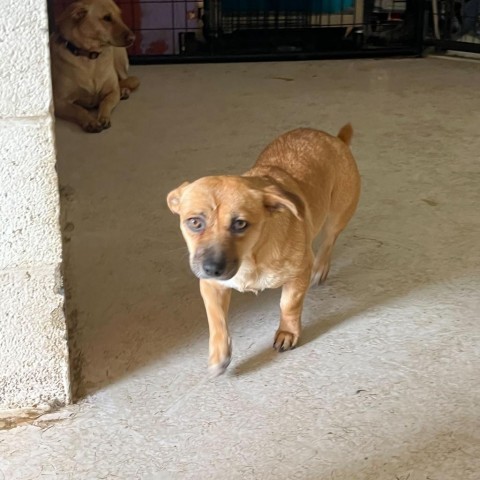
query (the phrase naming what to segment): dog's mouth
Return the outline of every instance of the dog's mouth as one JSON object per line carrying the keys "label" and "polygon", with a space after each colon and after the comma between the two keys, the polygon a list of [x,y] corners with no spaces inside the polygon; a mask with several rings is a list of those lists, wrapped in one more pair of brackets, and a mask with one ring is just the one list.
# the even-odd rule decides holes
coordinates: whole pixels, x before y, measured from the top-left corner
{"label": "dog's mouth", "polygon": [[124,40],[120,41],[111,41],[105,44],[107,45],[119,48],[127,48],[131,47],[134,43],[134,40],[131,40],[127,41]]}

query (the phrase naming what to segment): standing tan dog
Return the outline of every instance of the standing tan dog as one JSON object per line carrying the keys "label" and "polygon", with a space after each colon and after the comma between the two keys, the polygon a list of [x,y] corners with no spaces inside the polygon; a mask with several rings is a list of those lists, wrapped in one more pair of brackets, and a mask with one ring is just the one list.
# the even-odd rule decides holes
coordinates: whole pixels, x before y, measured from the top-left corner
{"label": "standing tan dog", "polygon": [[[135,37],[132,31],[122,22],[120,8],[111,0],[82,0],[73,3],[61,14],[57,21],[56,31],[51,38],[51,54],[53,90],[55,113],[58,117],[79,124],[86,132],[95,133],[110,127],[112,112],[121,99],[128,98],[129,94],[139,86],[139,80],[135,77],[128,77],[129,62],[125,47],[132,45]],[[91,109],[99,109],[96,117],[91,113]]]}
{"label": "standing tan dog", "polygon": [[[265,148],[253,168],[241,176],[215,176],[202,178],[192,183],[187,182],[168,194],[167,201],[172,212],[180,215],[181,229],[189,250],[191,270],[200,280],[200,289],[205,305],[210,329],[209,352],[209,366],[213,374],[223,373],[229,364],[231,356],[231,343],[227,326],[227,316],[232,288],[242,292],[282,287],[280,324],[274,339],[274,348],[281,352],[297,346],[301,328],[301,316],[304,298],[310,284],[324,281],[328,274],[332,249],[337,238],[355,212],[360,194],[360,177],[349,147],[353,131],[349,124],[341,129],[337,137],[312,129],[298,129],[282,135]],[[312,241],[320,232],[323,239],[316,257],[312,250]]]}

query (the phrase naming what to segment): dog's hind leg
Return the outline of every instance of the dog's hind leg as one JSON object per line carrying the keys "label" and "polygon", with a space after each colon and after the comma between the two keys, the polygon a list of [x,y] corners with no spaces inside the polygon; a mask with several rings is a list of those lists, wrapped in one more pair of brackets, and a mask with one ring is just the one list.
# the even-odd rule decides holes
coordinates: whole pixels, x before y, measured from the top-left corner
{"label": "dog's hind leg", "polygon": [[[314,262],[312,271],[311,284],[318,284],[324,282],[328,275],[330,267],[332,251],[337,238],[346,226],[354,214],[358,204],[360,192],[360,177],[354,160],[351,156],[346,158],[346,163],[337,172],[337,181],[332,193],[329,212],[321,231],[322,237],[322,241]],[[346,145],[350,145],[353,132],[351,125],[348,124],[339,131],[338,138],[343,141]]]}
{"label": "dog's hind leg", "polygon": [[128,99],[132,91],[133,91],[139,87],[140,83],[140,82],[138,78],[133,76],[123,79],[119,79],[120,90],[121,94],[121,100],[123,100]]}
{"label": "dog's hind leg", "polygon": [[359,194],[360,186],[359,181],[354,183],[352,188],[348,191],[349,195],[345,195],[341,197],[332,196],[332,208],[326,220],[321,232],[322,240],[314,261],[312,270],[311,285],[317,285],[324,282],[328,275],[330,268],[332,251],[335,243],[339,235],[346,226],[356,210]]}
{"label": "dog's hind leg", "polygon": [[114,50],[114,60],[115,70],[117,74],[119,82],[120,92],[120,96],[121,100],[128,99],[132,91],[136,90],[140,86],[140,81],[137,77],[133,76],[128,76],[129,63],[127,54],[126,49],[122,48],[118,48]]}
{"label": "dog's hind leg", "polygon": [[322,241],[315,258],[312,270],[311,285],[317,285],[324,282],[328,275],[330,268],[331,258],[333,247],[338,236],[341,231],[336,225],[333,225],[328,219],[322,231]]}

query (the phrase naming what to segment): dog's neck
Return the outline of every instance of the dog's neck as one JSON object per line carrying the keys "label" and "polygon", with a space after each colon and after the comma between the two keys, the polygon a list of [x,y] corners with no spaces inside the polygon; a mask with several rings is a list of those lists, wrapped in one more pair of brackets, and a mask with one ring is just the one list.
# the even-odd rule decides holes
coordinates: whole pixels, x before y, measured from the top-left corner
{"label": "dog's neck", "polygon": [[97,59],[100,55],[102,51],[93,51],[77,47],[75,44],[68,40],[60,34],[57,34],[57,42],[62,45],[71,53],[75,56],[80,56],[85,57],[91,60]]}

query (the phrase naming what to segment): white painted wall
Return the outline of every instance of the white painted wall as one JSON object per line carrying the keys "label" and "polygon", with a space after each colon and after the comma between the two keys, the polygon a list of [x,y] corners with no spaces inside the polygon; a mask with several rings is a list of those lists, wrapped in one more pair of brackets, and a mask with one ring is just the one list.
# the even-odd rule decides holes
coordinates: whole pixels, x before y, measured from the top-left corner
{"label": "white painted wall", "polygon": [[67,332],[63,309],[63,297],[60,272],[61,256],[61,241],[59,223],[59,200],[55,161],[48,39],[48,27],[46,0],[0,0],[0,291],[0,409],[66,404],[70,401],[68,366]]}

